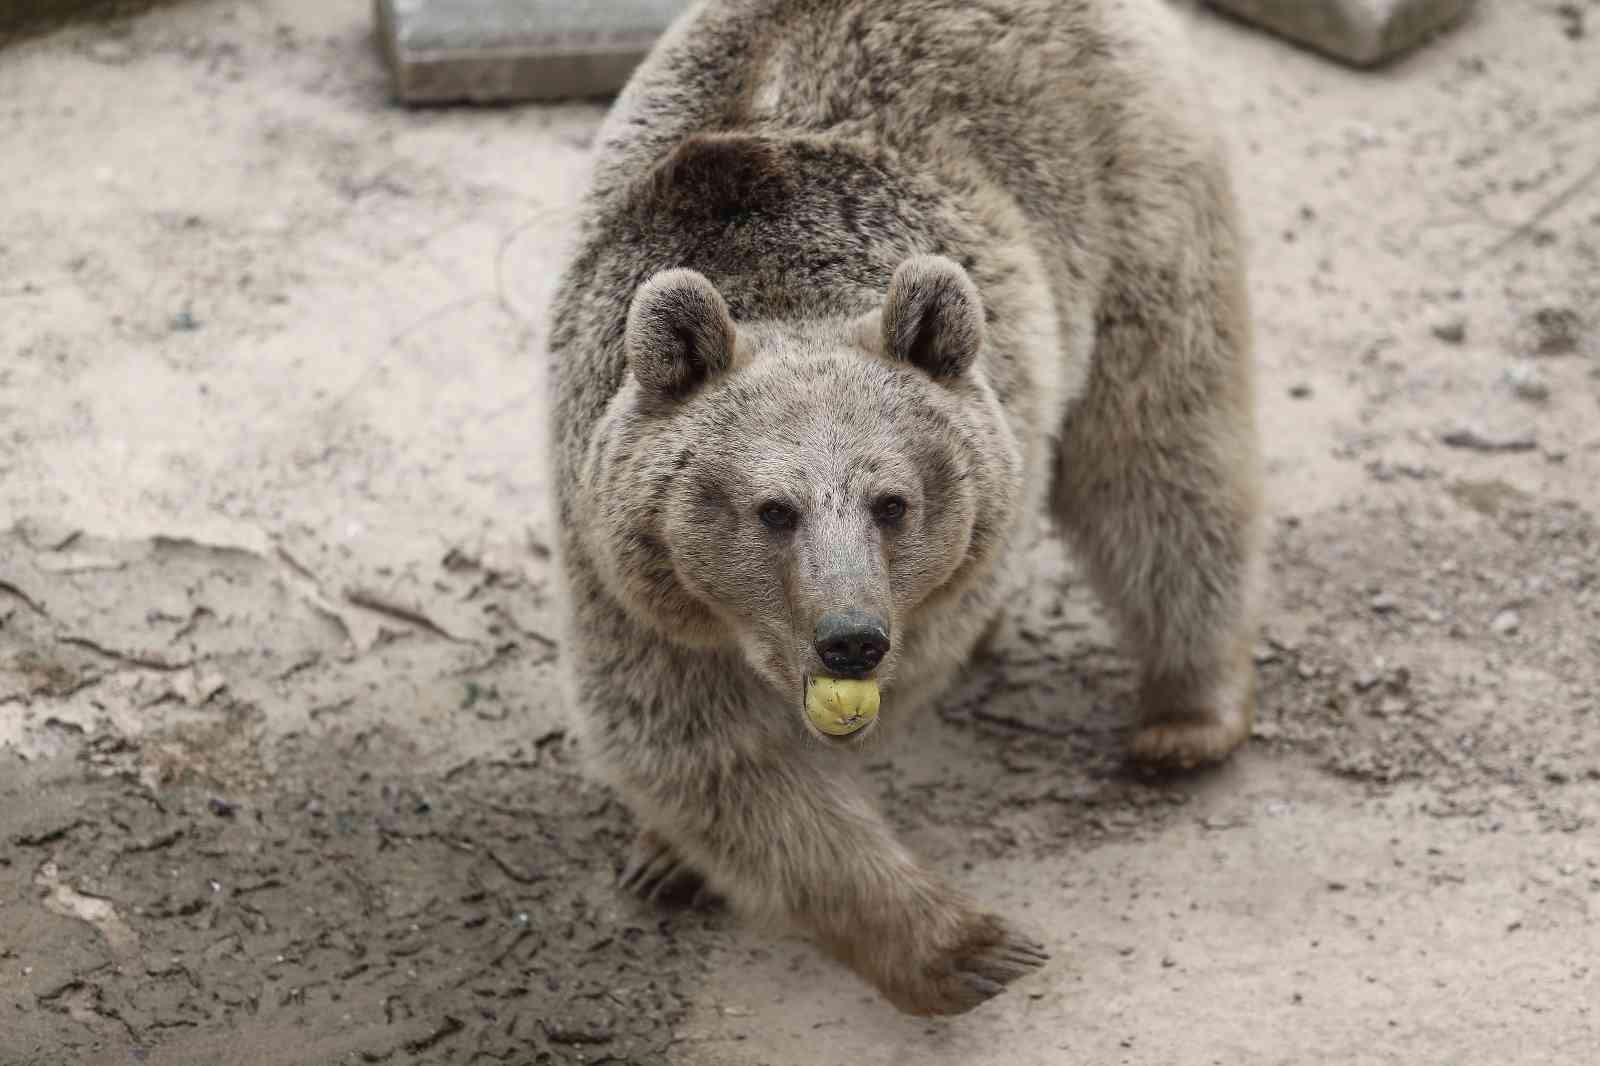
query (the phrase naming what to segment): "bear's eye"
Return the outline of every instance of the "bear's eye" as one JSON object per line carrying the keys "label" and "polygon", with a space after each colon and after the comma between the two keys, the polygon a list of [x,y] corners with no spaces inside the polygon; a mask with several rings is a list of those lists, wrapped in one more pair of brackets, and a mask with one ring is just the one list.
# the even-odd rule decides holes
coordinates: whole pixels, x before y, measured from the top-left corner
{"label": "bear's eye", "polygon": [[762,506],[759,512],[760,520],[770,529],[781,531],[786,531],[794,528],[798,521],[798,514],[793,508],[779,501],[769,501]]}
{"label": "bear's eye", "polygon": [[877,522],[886,525],[896,525],[903,519],[907,509],[906,501],[901,497],[894,495],[889,495],[880,498],[873,504],[873,513]]}

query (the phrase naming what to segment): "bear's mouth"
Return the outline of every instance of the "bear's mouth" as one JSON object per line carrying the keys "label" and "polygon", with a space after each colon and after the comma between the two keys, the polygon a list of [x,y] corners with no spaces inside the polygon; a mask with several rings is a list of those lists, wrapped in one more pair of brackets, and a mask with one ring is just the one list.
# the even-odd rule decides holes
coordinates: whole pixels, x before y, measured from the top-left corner
{"label": "bear's mouth", "polygon": [[858,745],[876,729],[881,705],[881,690],[877,681],[833,677],[825,674],[808,674],[803,677],[801,697],[802,715],[809,730],[826,743],[847,747]]}

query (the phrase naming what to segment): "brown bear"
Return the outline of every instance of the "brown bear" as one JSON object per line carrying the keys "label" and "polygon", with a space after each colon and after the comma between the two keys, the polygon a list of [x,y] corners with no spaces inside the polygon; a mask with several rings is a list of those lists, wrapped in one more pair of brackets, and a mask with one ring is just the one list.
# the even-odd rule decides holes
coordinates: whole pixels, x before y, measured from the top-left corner
{"label": "brown bear", "polygon": [[[796,926],[905,1012],[965,1012],[1045,961],[1045,949],[926,869],[895,839],[853,771],[861,745],[938,696],[1000,613],[1029,519],[1053,518],[1118,625],[1142,678],[1131,753],[1144,763],[1189,766],[1222,759],[1247,737],[1253,714],[1260,492],[1243,249],[1225,153],[1184,52],[1175,16],[1157,0],[703,0],[673,26],[620,95],[602,128],[578,243],[555,300],[549,343],[552,457],[567,628],[562,655],[582,748],[643,826],[623,881],[645,897],[698,879],[747,914]],[[803,711],[807,683],[819,677],[875,680],[883,708],[870,727],[840,738],[818,731]]]}

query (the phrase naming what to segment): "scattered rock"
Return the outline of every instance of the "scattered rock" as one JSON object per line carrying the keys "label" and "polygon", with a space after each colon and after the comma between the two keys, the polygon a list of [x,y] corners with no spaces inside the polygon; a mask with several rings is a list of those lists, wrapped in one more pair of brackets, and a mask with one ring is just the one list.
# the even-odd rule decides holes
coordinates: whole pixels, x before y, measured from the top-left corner
{"label": "scattered rock", "polygon": [[[1463,479],[1452,483],[1446,489],[1449,495],[1464,506],[1490,518],[1496,518],[1505,513],[1526,510],[1532,506],[1532,499],[1528,494],[1501,479],[1478,480]],[[1454,559],[1444,561],[1440,568],[1441,573],[1452,574],[1457,572],[1459,565]]]}
{"label": "scattered rock", "polygon": [[1491,630],[1498,635],[1507,636],[1516,634],[1520,628],[1520,615],[1513,609],[1504,609],[1495,615],[1490,624]]}
{"label": "scattered rock", "polygon": [[1379,592],[1370,597],[1369,606],[1375,613],[1390,613],[1396,610],[1398,606],[1398,602],[1392,594],[1385,592]]}
{"label": "scattered rock", "polygon": [[1546,306],[1533,312],[1524,322],[1523,330],[1527,337],[1527,343],[1533,354],[1540,356],[1560,356],[1574,354],[1579,350],[1584,324],[1578,312],[1570,308]]}
{"label": "scattered rock", "polygon": [[1507,369],[1501,377],[1504,382],[1518,398],[1538,403],[1548,400],[1551,394],[1551,389],[1547,379],[1538,368],[1518,363]]}
{"label": "scattered rock", "polygon": [[1432,328],[1433,335],[1440,340],[1451,345],[1460,345],[1465,341],[1467,333],[1467,324],[1465,318],[1457,317],[1435,324]]}
{"label": "scattered rock", "polygon": [[1472,450],[1486,453],[1531,451],[1537,448],[1537,435],[1530,429],[1503,431],[1479,426],[1459,426],[1440,433],[1439,440],[1450,447]]}
{"label": "scattered rock", "polygon": [[1381,482],[1390,482],[1402,477],[1414,480],[1431,480],[1440,476],[1440,471],[1432,467],[1403,463],[1392,464],[1383,460],[1375,460],[1368,463],[1366,469],[1373,478]]}
{"label": "scattered rock", "polygon": [[1298,383],[1291,386],[1288,391],[1289,396],[1296,399],[1305,399],[1310,398],[1313,394],[1313,390],[1312,386],[1306,383]]}
{"label": "scattered rock", "polygon": [[1563,33],[1570,40],[1576,41],[1581,40],[1586,36],[1587,30],[1584,10],[1578,3],[1568,2],[1556,5],[1556,13],[1564,22]]}
{"label": "scattered rock", "polygon": [[57,862],[51,858],[35,872],[34,883],[41,893],[40,899],[45,909],[61,916],[78,919],[91,925],[102,935],[115,958],[125,961],[133,957],[138,948],[138,937],[110,900],[82,892],[62,879]]}

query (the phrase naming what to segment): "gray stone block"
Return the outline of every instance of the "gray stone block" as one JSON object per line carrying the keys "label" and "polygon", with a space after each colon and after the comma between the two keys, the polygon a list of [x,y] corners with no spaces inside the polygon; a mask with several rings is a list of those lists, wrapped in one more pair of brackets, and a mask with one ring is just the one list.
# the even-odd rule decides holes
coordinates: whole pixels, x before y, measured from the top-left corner
{"label": "gray stone block", "polygon": [[394,97],[405,104],[478,103],[558,99],[611,95],[622,87],[649,49],[692,0],[374,0],[377,39],[391,73]]}
{"label": "gray stone block", "polygon": [[1372,67],[1408,50],[1463,16],[1474,0],[1208,0],[1214,6],[1289,39],[1294,40],[1358,67]]}

